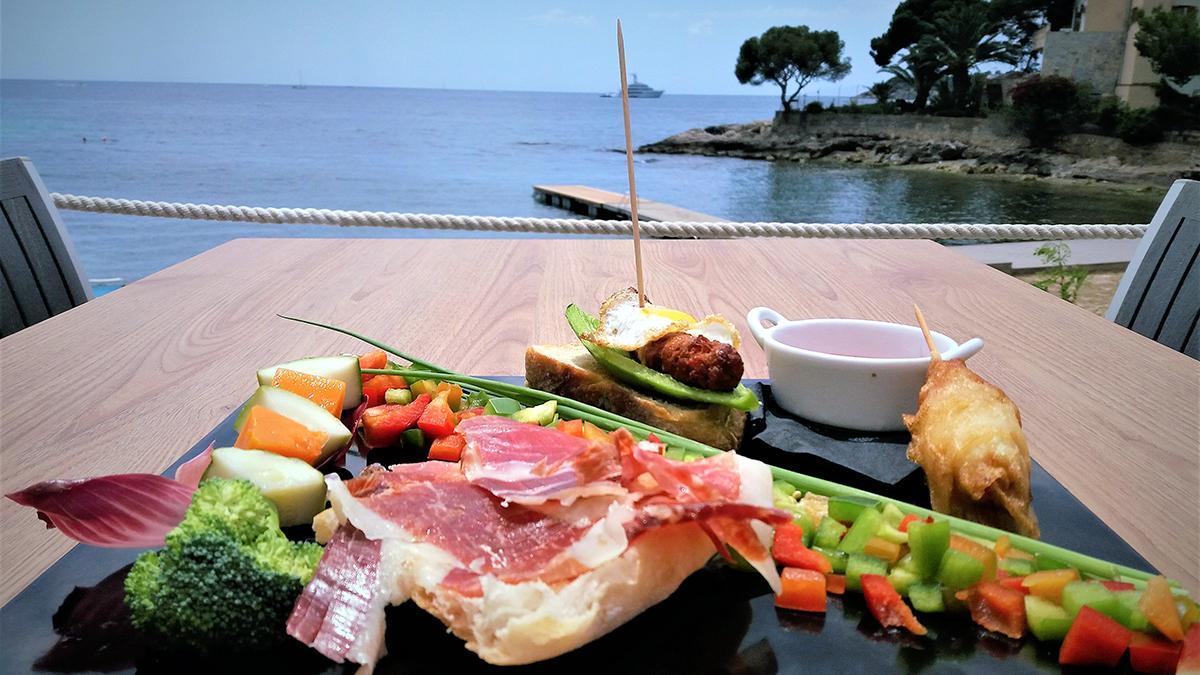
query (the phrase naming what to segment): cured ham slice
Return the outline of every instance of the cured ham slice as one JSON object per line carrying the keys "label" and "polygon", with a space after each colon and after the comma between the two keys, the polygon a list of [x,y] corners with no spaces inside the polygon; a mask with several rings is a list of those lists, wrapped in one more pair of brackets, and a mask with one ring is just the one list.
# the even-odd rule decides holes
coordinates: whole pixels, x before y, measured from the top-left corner
{"label": "cured ham slice", "polygon": [[499,418],[472,418],[458,427],[469,441],[461,465],[444,461],[370,468],[345,483],[334,474],[326,478],[333,513],[340,525],[313,579],[296,605],[288,632],[332,658],[372,665],[382,645],[383,605],[412,601],[439,618],[484,660],[496,664],[520,664],[549,658],[596,639],[672,593],[684,579],[727,545],[755,563],[766,553],[755,529],[790,520],[786,513],[772,508],[770,475],[764,464],[730,455],[692,463],[664,459],[653,444],[641,444],[619,431],[614,444],[592,443],[551,430]]}
{"label": "cured ham slice", "polygon": [[465,436],[467,443],[462,456],[462,469],[471,483],[511,502],[535,505],[553,500],[568,504],[578,498],[606,494],[620,494],[625,491],[620,483],[621,465],[615,447],[611,444],[579,438],[552,428],[523,423],[501,416],[479,416],[464,421],[456,429]]}

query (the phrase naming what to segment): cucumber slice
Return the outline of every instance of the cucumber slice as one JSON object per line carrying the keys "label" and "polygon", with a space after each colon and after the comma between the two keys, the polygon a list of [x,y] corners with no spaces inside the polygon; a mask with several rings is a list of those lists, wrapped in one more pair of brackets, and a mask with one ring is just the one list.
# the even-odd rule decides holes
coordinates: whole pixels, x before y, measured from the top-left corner
{"label": "cucumber slice", "polygon": [[214,449],[210,465],[205,474],[206,479],[214,477],[249,480],[274,504],[279,514],[280,524],[285,527],[312,523],[312,518],[324,509],[326,498],[326,488],[322,473],[300,459],[286,457],[269,452],[226,447]]}
{"label": "cucumber slice", "polygon": [[266,386],[272,385],[275,372],[279,367],[313,375],[340,380],[346,383],[346,392],[342,410],[352,409],[358,406],[362,399],[362,390],[361,373],[357,357],[348,355],[305,358],[260,369],[257,373],[259,385]]}
{"label": "cucumber slice", "polygon": [[317,461],[317,465],[348,443],[352,433],[343,425],[339,419],[320,406],[301,396],[273,386],[260,386],[243,407],[233,426],[239,433],[251,408],[257,405],[261,405],[302,424],[312,431],[320,431],[327,434],[327,440]]}
{"label": "cucumber slice", "polygon": [[557,402],[553,400],[549,400],[535,406],[518,410],[512,414],[512,419],[521,422],[536,424],[541,426],[545,426],[555,417],[557,410]]}

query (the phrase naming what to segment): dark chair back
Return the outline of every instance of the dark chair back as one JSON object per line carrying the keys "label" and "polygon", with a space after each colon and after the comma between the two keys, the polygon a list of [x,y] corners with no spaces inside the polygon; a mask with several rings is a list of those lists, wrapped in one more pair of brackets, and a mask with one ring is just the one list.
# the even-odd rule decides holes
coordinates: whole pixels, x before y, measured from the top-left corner
{"label": "dark chair back", "polygon": [[90,300],[93,294],[56,209],[30,160],[23,158],[0,159],[0,202],[5,222],[0,234],[0,336],[6,336]]}
{"label": "dark chair back", "polygon": [[1178,180],[1173,185],[1162,202],[1123,277],[1106,315],[1111,320],[1169,347],[1200,360],[1200,331],[1197,327],[1200,316],[1200,265],[1196,259],[1200,250],[1200,181]]}

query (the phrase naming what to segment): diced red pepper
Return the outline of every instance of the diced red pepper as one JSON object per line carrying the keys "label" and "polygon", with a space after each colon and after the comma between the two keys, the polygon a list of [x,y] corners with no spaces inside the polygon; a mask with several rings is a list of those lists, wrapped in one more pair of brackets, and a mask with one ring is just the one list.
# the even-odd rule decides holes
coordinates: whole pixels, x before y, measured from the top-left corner
{"label": "diced red pepper", "polygon": [[460,411],[458,414],[460,423],[465,420],[475,417],[481,416],[485,414],[485,409],[481,407],[476,407]]}
{"label": "diced red pepper", "polygon": [[957,593],[956,598],[967,601],[973,621],[987,630],[997,632],[1015,639],[1021,638],[1024,633],[1026,625],[1024,593],[999,582],[983,582],[968,590]]}
{"label": "diced red pepper", "polygon": [[402,376],[394,375],[376,375],[362,385],[363,393],[367,401],[367,408],[385,404],[385,394],[388,389],[395,389],[407,387],[407,382]]}
{"label": "diced red pepper", "polygon": [[[382,350],[376,350],[359,356],[359,361],[360,369],[382,369],[387,367],[387,353]],[[376,376],[369,374],[362,374],[362,378],[363,384]]]}
{"label": "diced red pepper", "polygon": [[917,619],[898,593],[888,582],[886,577],[873,574],[865,574],[860,577],[861,588],[868,607],[880,624],[886,627],[897,626],[903,627],[917,635],[925,635],[928,631]]}
{"label": "diced red pepper", "polygon": [[662,441],[653,433],[649,433],[645,440],[651,443],[662,444]]}
{"label": "diced red pepper", "polygon": [[846,587],[846,580],[844,575],[838,574],[826,574],[826,587],[827,593],[838,595],[844,594]]}
{"label": "diced red pepper", "polygon": [[431,445],[428,455],[429,460],[439,460],[453,462],[458,462],[466,443],[465,437],[461,434],[455,433],[448,436],[435,439]]}
{"label": "diced red pepper", "polygon": [[1114,620],[1085,605],[1079,611],[1060,648],[1059,661],[1060,665],[1095,665],[1109,667],[1115,667],[1121,659],[1132,638],[1132,632]]}
{"label": "diced red pepper", "polygon": [[1193,675],[1200,674],[1200,622],[1192,624],[1186,633],[1176,671],[1179,674],[1185,674]]}
{"label": "diced red pepper", "polygon": [[1111,591],[1117,591],[1136,590],[1135,585],[1131,583],[1118,581],[1106,580],[1100,581],[1101,585]]}
{"label": "diced red pepper", "polygon": [[1030,594],[1030,590],[1023,585],[1024,577],[1016,577],[1009,575],[1002,570],[997,570],[997,583],[1009,589],[1017,591],[1024,595]]}
{"label": "diced red pepper", "polygon": [[1133,633],[1129,647],[1130,655],[1130,663],[1134,671],[1144,673],[1171,675],[1175,673],[1182,649],[1182,644],[1151,636],[1144,633]]}
{"label": "diced red pepper", "polygon": [[785,566],[816,571],[824,575],[832,572],[832,564],[825,556],[806,547],[802,544],[803,531],[801,527],[793,523],[789,523],[775,527],[772,551],[774,559],[779,563]]}
{"label": "diced red pepper", "polygon": [[1178,610],[1168,583],[1164,576],[1159,575],[1149,579],[1138,603],[1138,608],[1158,631],[1170,640],[1178,642],[1184,640],[1184,632]]}
{"label": "diced red pepper", "polygon": [[457,415],[451,409],[445,395],[439,395],[431,401],[421,414],[417,422],[417,426],[428,435],[434,438],[440,438],[452,434],[458,423]]}
{"label": "diced red pepper", "polygon": [[584,438],[583,425],[583,421],[579,419],[575,419],[571,420],[562,420],[558,423],[557,428],[558,430],[573,436]]}
{"label": "diced red pepper", "polygon": [[902,519],[898,525],[897,529],[902,532],[907,532],[909,523],[919,520],[921,519],[913,514],[906,514]]}
{"label": "diced red pepper", "polygon": [[826,612],[826,577],[822,574],[811,570],[788,567],[784,569],[781,575],[782,593],[776,597],[776,606],[781,608],[812,612]]}
{"label": "diced red pepper", "polygon": [[415,425],[432,401],[428,394],[422,394],[410,403],[405,405],[384,405],[368,408],[363,413],[361,419],[364,443],[371,448],[385,447],[395,444],[403,433]]}

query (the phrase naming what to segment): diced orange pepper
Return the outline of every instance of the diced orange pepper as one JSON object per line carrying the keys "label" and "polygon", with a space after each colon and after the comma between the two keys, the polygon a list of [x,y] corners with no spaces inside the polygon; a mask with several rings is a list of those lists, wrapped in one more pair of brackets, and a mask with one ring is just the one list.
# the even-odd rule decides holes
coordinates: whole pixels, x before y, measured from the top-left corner
{"label": "diced orange pepper", "polygon": [[883,539],[879,537],[873,537],[866,542],[863,553],[867,555],[885,560],[891,563],[895,562],[900,559],[901,549],[900,544]]}
{"label": "diced orange pepper", "polygon": [[967,554],[980,561],[984,567],[984,571],[980,581],[991,581],[996,578],[997,562],[996,553],[991,549],[971,539],[958,535],[952,534],[949,547]]}
{"label": "diced orange pepper", "polygon": [[558,423],[557,428],[558,430],[573,436],[584,438],[583,427],[583,421],[579,419],[572,420],[562,420]]}
{"label": "diced orange pepper", "polygon": [[818,571],[788,567],[784,569],[781,575],[782,592],[776,598],[775,605],[780,608],[811,612],[826,612],[826,577]]}
{"label": "diced orange pepper", "polygon": [[[382,369],[387,367],[387,353],[382,350],[376,350],[359,356],[359,361],[360,369]],[[365,383],[376,376],[370,374],[362,374],[362,381]]]}
{"label": "diced orange pepper", "polygon": [[1067,584],[1080,578],[1078,571],[1072,568],[1045,570],[1035,572],[1022,578],[1022,585],[1027,588],[1030,594],[1061,605],[1063,590]]}
{"label": "diced orange pepper", "polygon": [[998,558],[1004,558],[1007,554],[1011,547],[1011,541],[1007,534],[1001,535],[996,539],[994,546],[994,552]]}
{"label": "diced orange pepper", "polygon": [[457,415],[451,410],[447,401],[447,397],[444,393],[436,396],[424,410],[417,421],[417,426],[428,435],[434,438],[439,438],[450,435],[454,430],[458,423]]}
{"label": "diced orange pepper", "polygon": [[376,375],[362,385],[363,392],[366,399],[368,408],[386,404],[385,396],[388,389],[399,389],[407,387],[407,382],[404,377],[396,375]]}
{"label": "diced orange pepper", "polygon": [[583,438],[598,442],[606,443],[610,442],[609,434],[594,424],[584,421],[582,427]]}
{"label": "diced orange pepper", "polygon": [[464,435],[455,433],[444,437],[435,439],[431,445],[428,455],[428,459],[455,462],[459,461],[462,452],[465,447],[466,441]]}
{"label": "diced orange pepper", "polygon": [[299,395],[316,403],[335,416],[340,416],[343,408],[346,389],[346,383],[340,380],[300,372],[284,368],[278,368],[274,373],[272,385]]}
{"label": "diced orange pepper", "polygon": [[846,580],[844,575],[838,574],[826,574],[826,587],[827,593],[838,595],[844,594],[846,587]]}
{"label": "diced orange pepper", "polygon": [[465,420],[475,417],[481,416],[485,414],[485,409],[481,407],[476,407],[460,411],[458,415],[460,423]]}
{"label": "diced orange pepper", "polygon": [[452,410],[457,412],[460,409],[463,392],[460,385],[443,381],[438,383],[435,392],[435,396],[445,393],[447,396],[447,402]]}
{"label": "diced orange pepper", "polygon": [[1170,640],[1177,642],[1184,640],[1184,632],[1179,614],[1167,580],[1161,575],[1149,579],[1138,603],[1138,608],[1161,634]]}
{"label": "diced orange pepper", "polygon": [[906,514],[902,519],[896,528],[901,532],[907,532],[909,524],[920,519],[919,517],[913,514]]}
{"label": "diced orange pepper", "polygon": [[328,437],[324,432],[310,430],[302,424],[263,406],[253,406],[233,446],[244,449],[254,449],[272,452],[284,456],[297,458],[311,464],[317,460]]}

